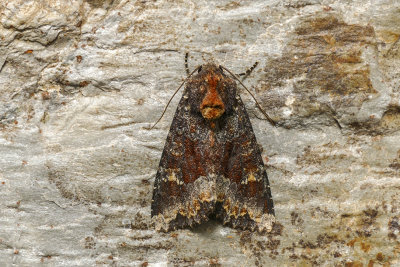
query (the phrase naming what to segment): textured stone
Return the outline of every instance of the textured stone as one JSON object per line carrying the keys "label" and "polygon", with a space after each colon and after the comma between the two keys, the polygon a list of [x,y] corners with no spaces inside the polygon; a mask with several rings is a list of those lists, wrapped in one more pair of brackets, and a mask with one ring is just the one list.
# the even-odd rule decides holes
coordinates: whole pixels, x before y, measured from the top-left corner
{"label": "textured stone", "polygon": [[[366,1],[357,0],[213,1],[83,1],[51,0],[33,1],[11,0],[0,3],[0,264],[21,266],[90,266],[97,265],[134,266],[159,265],[270,266],[399,266],[400,238],[400,3],[388,0]],[[184,53],[190,50],[189,65],[190,69],[211,59],[239,74],[258,61],[259,65],[245,81],[267,113],[277,121],[275,129],[263,119],[254,102],[243,89],[242,94],[267,166],[278,224],[268,236],[236,230],[211,222],[192,230],[182,230],[169,233],[156,233],[150,222],[150,203],[154,179],[163,146],[180,93],[176,97],[156,129],[148,129],[160,116],[166,103],[185,76]]]}

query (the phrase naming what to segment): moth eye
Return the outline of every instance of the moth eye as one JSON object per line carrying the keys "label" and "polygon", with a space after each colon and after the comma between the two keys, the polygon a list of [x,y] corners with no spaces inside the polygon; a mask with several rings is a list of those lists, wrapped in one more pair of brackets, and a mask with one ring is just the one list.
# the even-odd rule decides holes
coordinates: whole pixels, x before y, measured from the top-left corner
{"label": "moth eye", "polygon": [[202,67],[201,65],[198,69],[198,72],[199,74],[202,69]]}

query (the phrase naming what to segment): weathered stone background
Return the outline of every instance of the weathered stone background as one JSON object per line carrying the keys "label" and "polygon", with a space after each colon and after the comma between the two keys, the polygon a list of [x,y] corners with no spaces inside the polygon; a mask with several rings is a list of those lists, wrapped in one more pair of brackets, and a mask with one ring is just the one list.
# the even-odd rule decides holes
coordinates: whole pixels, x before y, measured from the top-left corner
{"label": "weathered stone background", "polygon": [[[39,0],[8,0],[0,3],[0,261],[2,266],[173,266],[400,266],[400,2],[396,0],[301,0],[217,1]],[[191,51],[189,63],[191,69],[211,58],[238,73],[244,71],[256,61],[260,64],[246,81],[264,108],[279,123],[276,128],[257,118],[261,116],[249,94],[242,93],[267,165],[278,221],[272,233],[264,235],[222,227],[219,223],[212,222],[193,230],[181,230],[166,234],[155,232],[150,223],[150,202],[155,172],[179,95],[175,99],[159,125],[153,130],[145,129],[157,120],[171,95],[185,76],[184,54]]]}

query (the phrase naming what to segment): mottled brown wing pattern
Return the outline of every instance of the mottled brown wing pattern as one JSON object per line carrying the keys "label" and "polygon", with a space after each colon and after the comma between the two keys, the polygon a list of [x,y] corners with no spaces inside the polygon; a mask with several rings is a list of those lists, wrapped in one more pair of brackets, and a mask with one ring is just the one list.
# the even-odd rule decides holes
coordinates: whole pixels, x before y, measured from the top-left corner
{"label": "mottled brown wing pattern", "polygon": [[181,100],[173,120],[166,142],[155,181],[152,202],[152,216],[157,230],[166,231],[189,226],[193,226],[209,220],[209,216],[214,210],[216,199],[215,183],[207,174],[204,163],[200,160],[198,160],[200,149],[199,145],[191,137],[196,131],[194,119],[190,114],[187,101],[184,97]]}
{"label": "mottled brown wing pattern", "polygon": [[161,159],[154,186],[151,214],[157,230],[167,231],[179,228],[189,227],[206,222],[211,216],[222,220],[224,224],[237,228],[264,231],[270,231],[275,218],[273,204],[267,176],[258,145],[249,119],[244,106],[240,98],[236,93],[236,84],[224,74],[222,69],[210,64],[203,67],[199,73],[189,80],[179,104],[170,129]]}
{"label": "mottled brown wing pattern", "polygon": [[267,174],[261,156],[261,152],[252,129],[251,124],[244,106],[239,97],[235,114],[238,123],[233,126],[237,131],[237,135],[233,142],[233,147],[223,173],[223,182],[218,184],[219,188],[220,196],[217,201],[216,212],[217,218],[221,218],[225,224],[230,225],[235,228],[263,231],[270,231],[275,220],[273,202]]}

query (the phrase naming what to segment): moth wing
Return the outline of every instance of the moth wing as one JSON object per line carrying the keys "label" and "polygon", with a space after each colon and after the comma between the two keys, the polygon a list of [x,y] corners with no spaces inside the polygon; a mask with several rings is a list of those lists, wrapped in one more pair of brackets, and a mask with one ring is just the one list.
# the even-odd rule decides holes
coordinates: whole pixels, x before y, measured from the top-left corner
{"label": "moth wing", "polygon": [[[221,162],[205,163],[203,151],[209,147],[200,144],[203,140],[201,136],[194,137],[192,133],[198,130],[202,130],[196,116],[188,116],[185,112],[189,106],[182,97],[171,126],[160,162],[155,181],[152,202],[152,215],[157,230],[167,231],[197,224],[207,221],[210,215],[214,214],[225,223],[235,228],[249,229],[261,231],[270,231],[275,218],[273,204],[268,179],[257,142],[248,115],[242,102],[239,97],[234,105],[236,110],[226,119],[221,133],[225,136],[221,140],[221,153],[225,155]],[[219,171],[213,175],[209,170],[207,164],[214,165]]]}
{"label": "moth wing", "polygon": [[199,152],[194,140],[190,138],[189,131],[195,129],[197,124],[196,119],[192,116],[188,116],[187,111],[189,105],[183,96],[174,117],[164,148],[155,180],[151,208],[151,215],[157,230],[167,231],[188,226],[192,226],[207,221],[209,216],[214,210],[216,199],[216,180],[206,174],[206,168],[201,160],[199,160]]}
{"label": "moth wing", "polygon": [[236,105],[235,124],[236,132],[229,158],[225,165],[225,169],[222,180],[218,185],[219,196],[216,209],[216,215],[223,220],[224,224],[228,224],[235,228],[248,229],[262,231],[270,231],[275,220],[274,211],[274,207],[267,175],[261,154],[261,150],[257,142],[248,115],[239,96]]}

